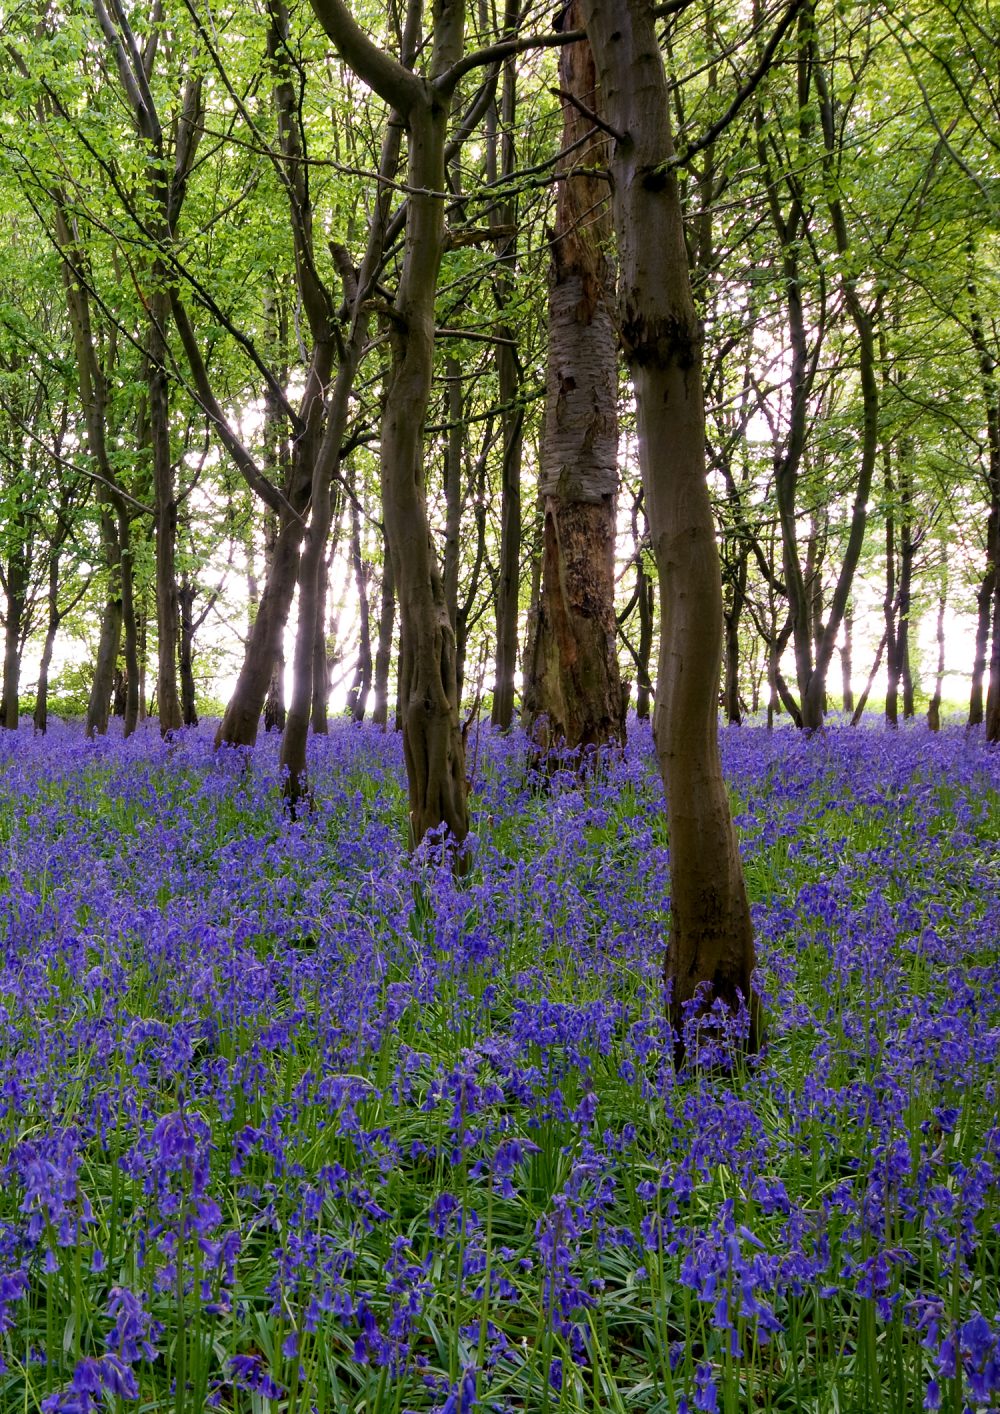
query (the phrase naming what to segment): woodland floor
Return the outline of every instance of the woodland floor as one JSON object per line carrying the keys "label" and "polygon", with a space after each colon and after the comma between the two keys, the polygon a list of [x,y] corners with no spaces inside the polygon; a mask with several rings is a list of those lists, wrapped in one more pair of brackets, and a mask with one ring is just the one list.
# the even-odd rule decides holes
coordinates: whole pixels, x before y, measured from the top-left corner
{"label": "woodland floor", "polygon": [[315,809],[296,823],[283,816],[273,738],[249,757],[212,751],[207,728],[164,746],[150,726],[126,744],[57,725],[43,743],[24,731],[0,739],[0,1411],[238,1411],[242,1414],[429,1411],[903,1411],[1000,1409],[1000,752],[961,730],[834,728],[821,737],[743,727],[721,733],[755,914],[770,1044],[757,1063],[674,1075],[660,979],[668,907],[666,822],[647,729],[633,723],[628,747],[581,781],[567,770],[541,790],[528,772],[523,739],[472,733],[474,864],[462,880],[431,854],[407,859],[400,740],[343,724],[313,743]]}

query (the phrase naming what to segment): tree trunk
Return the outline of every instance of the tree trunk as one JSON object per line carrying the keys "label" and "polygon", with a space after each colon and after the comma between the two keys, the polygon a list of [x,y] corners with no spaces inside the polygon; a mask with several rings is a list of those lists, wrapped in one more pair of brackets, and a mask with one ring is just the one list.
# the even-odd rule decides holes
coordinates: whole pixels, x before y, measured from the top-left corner
{"label": "tree trunk", "polygon": [[[992,608],[997,577],[992,560],[988,560],[987,570],[977,592],[977,624],[971,684],[968,726],[980,725],[984,719],[984,684],[986,672],[987,655],[989,651]],[[987,533],[988,544],[993,539],[992,518]]]}
{"label": "tree trunk", "polygon": [[740,552],[733,576],[731,601],[724,609],[725,650],[724,655],[724,706],[727,723],[738,726],[742,720],[740,692],[740,653],[739,626],[746,597],[747,577],[747,556],[745,552]]}
{"label": "tree trunk", "polygon": [[457,841],[464,841],[468,828],[464,747],[459,717],[454,634],[428,518],[424,476],[423,431],[433,376],[435,296],[444,244],[444,206],[437,194],[445,189],[445,146],[449,111],[459,75],[454,69],[463,50],[464,10],[460,0],[441,0],[436,8],[431,59],[426,79],[377,48],[356,24],[343,0],[312,0],[317,16],[349,65],[403,117],[409,133],[405,246],[398,288],[390,319],[392,354],[382,425],[381,476],[385,532],[398,594],[401,621],[400,702],[410,805],[410,832],[413,845],[443,824]]}
{"label": "tree trunk", "polygon": [[[992,644],[990,662],[990,673],[985,714],[985,732],[986,740],[992,742],[1000,741],[1000,589],[995,586],[992,607]],[[995,563],[1000,564],[1000,533],[998,535],[994,550]]]}
{"label": "tree trunk", "polygon": [[386,551],[382,577],[378,640],[374,670],[374,688],[372,722],[384,727],[388,724],[389,680],[395,619],[395,595],[391,559]]}
{"label": "tree trunk", "polygon": [[987,566],[980,592],[978,626],[970,724],[982,718],[982,681],[985,665],[988,636],[992,626],[989,685],[985,713],[985,734],[988,741],[1000,741],[1000,387],[996,375],[996,360],[987,339],[975,275],[975,248],[970,234],[967,247],[969,265],[968,288],[972,340],[979,364],[981,390],[986,421],[988,457],[987,481],[990,499],[987,526]]}
{"label": "tree trunk", "polygon": [[844,618],[843,633],[843,638],[840,650],[842,683],[842,702],[844,714],[851,714],[854,709],[853,680],[853,617],[851,613],[847,613]]}
{"label": "tree trunk", "polygon": [[140,674],[134,580],[134,564],[131,527],[127,512],[123,509],[118,516],[118,536],[121,553],[122,631],[126,681],[126,697],[123,727],[123,733],[126,738],[134,732],[139,720],[139,690]]}
{"label": "tree trunk", "polygon": [[119,651],[122,625],[122,601],[111,586],[103,608],[95,669],[86,715],[85,732],[88,737],[107,734],[115,672]]}
{"label": "tree trunk", "polygon": [[851,726],[857,726],[862,719],[872,687],[877,676],[888,641],[888,630],[884,629],[866,684],[858,701],[851,719]]}
{"label": "tree trunk", "polygon": [[461,364],[452,354],[445,358],[447,435],[445,445],[443,484],[445,504],[445,524],[443,566],[442,570],[444,592],[453,631],[457,631],[459,578],[463,500],[462,475],[465,445]]}
{"label": "tree trunk", "polygon": [[[2,698],[0,702],[0,726],[15,731],[19,725],[20,713],[19,702],[22,638],[22,631],[28,586],[28,567],[23,540],[14,545],[8,563],[6,577],[6,609]],[[12,527],[15,536],[19,536],[25,527],[15,522]]]}
{"label": "tree trunk", "polygon": [[59,584],[59,558],[58,547],[54,543],[50,549],[48,573],[47,618],[45,638],[39,667],[33,716],[33,729],[36,734],[45,734],[47,730],[47,706],[49,674],[55,641],[61,619],[58,602]]}
{"label": "tree trunk", "polygon": [[[522,374],[512,327],[507,321],[507,308],[513,297],[517,248],[515,204],[510,200],[499,202],[490,223],[509,232],[496,242],[498,269],[494,285],[499,317],[495,350],[503,441],[500,493],[501,532],[495,602],[496,644],[496,677],[491,717],[493,725],[505,730],[512,724],[517,661],[521,539],[521,475],[524,409],[520,401]],[[488,129],[488,149],[492,156],[492,171],[487,170],[489,179],[512,176],[516,163],[513,137],[516,114],[517,59],[511,56],[504,64],[501,107],[502,127],[499,174],[496,162],[496,109],[491,109],[492,126]],[[516,22],[517,8],[508,3],[506,29],[512,30]]]}
{"label": "tree trunk", "polygon": [[936,625],[937,660],[934,691],[928,707],[928,728],[933,731],[940,731],[940,715],[945,667],[945,620],[947,589],[947,561],[945,560],[942,574]]}
{"label": "tree trunk", "polygon": [[316,628],[313,649],[312,693],[311,714],[311,730],[314,735],[324,735],[328,733],[328,710],[330,691],[330,660],[328,654],[327,629],[327,605],[329,590],[330,555],[326,554],[319,568],[319,579]]}
{"label": "tree trunk", "polygon": [[885,463],[886,516],[886,561],[885,592],[883,604],[886,646],[887,684],[885,714],[887,723],[892,726],[898,725],[898,679],[896,609],[897,603],[896,578],[895,523],[893,499],[894,492],[888,448],[884,455]]}
{"label": "tree trunk", "polygon": [[138,616],[136,627],[137,648],[139,663],[139,683],[138,704],[139,720],[144,721],[148,717],[146,692],[147,684],[147,647],[148,613],[144,605],[142,613]]}
{"label": "tree trunk", "polygon": [[[195,595],[195,586],[185,579],[178,589],[179,625],[179,657],[182,721],[184,726],[195,726],[198,722],[196,706],[196,691],[193,667],[193,651],[194,629],[193,610]],[[163,720],[162,704],[160,710],[161,731]]]}
{"label": "tree trunk", "polygon": [[637,655],[637,717],[641,720],[647,720],[650,715],[650,703],[653,690],[650,671],[655,607],[654,596],[655,592],[653,580],[647,573],[640,554],[637,570],[638,578],[638,608],[640,627]]}
{"label": "tree trunk", "polygon": [[[301,462],[300,479],[304,482],[308,474],[310,488],[311,516],[297,568],[299,594],[298,617],[293,660],[292,691],[283,727],[280,760],[285,776],[285,796],[293,805],[306,790],[306,745],[312,705],[314,655],[317,626],[321,621],[319,602],[321,582],[320,567],[324,561],[332,514],[332,488],[330,471],[338,459],[343,421],[331,413],[319,446],[320,420],[324,412],[321,398],[312,401],[306,432],[298,440],[294,454],[297,462]],[[345,372],[343,365],[338,372],[337,384],[341,382]],[[258,621],[265,608],[262,600]]]}
{"label": "tree trunk", "polygon": [[[845,274],[841,281],[844,303],[858,336],[858,369],[862,400],[862,424],[861,453],[846,547],[816,653],[815,663],[802,704],[802,722],[805,729],[818,729],[823,723],[827,674],[849,600],[865,537],[868,508],[879,443],[880,405],[874,323],[880,308],[876,299],[875,316],[861,301],[858,276]],[[818,54],[814,30],[810,42],[824,144],[824,170],[830,176],[836,163],[837,116]],[[831,180],[826,192],[836,248],[846,267],[852,247],[843,204]]]}
{"label": "tree trunk", "polygon": [[[526,666],[525,719],[541,750],[560,742],[573,749],[624,737],[624,709],[618,665],[614,594],[614,556],[618,484],[617,357],[614,323],[615,274],[607,249],[612,229],[607,184],[585,170],[607,165],[609,143],[569,97],[563,97],[563,159],[551,245],[546,408],[539,490],[544,515],[541,596]],[[596,68],[589,44],[582,41],[559,50],[560,91],[593,112],[598,101]],[[562,22],[570,29],[579,28],[582,0],[570,0]]]}
{"label": "tree trunk", "polygon": [[368,595],[368,567],[363,558],[361,546],[359,516],[356,501],[351,506],[351,556],[358,599],[359,619],[359,641],[358,656],[354,679],[347,697],[348,709],[353,720],[358,723],[364,719],[372,677],[372,661],[369,600]]}
{"label": "tree trunk", "polygon": [[[180,637],[176,561],[177,509],[169,435],[169,384],[166,366],[167,350],[166,330],[170,307],[169,294],[157,292],[151,298],[151,320],[148,344],[148,386],[155,511],[155,578],[157,633],[157,704],[161,735],[166,735],[180,727],[183,719],[177,684],[176,657]],[[162,285],[165,273],[158,261],[154,266],[153,277],[155,283]]]}
{"label": "tree trunk", "polygon": [[717,710],[723,612],[720,566],[706,475],[701,358],[702,333],[692,300],[670,125],[670,102],[652,9],[644,0],[584,0],[582,10],[596,58],[607,119],[618,134],[611,163],[620,266],[621,332],[636,399],[639,459],[660,586],[661,643],[654,731],[667,800],[671,890],[671,932],[666,961],[671,1017],[678,1036],[678,1060],[684,1057],[684,1019],[690,1005],[700,1013],[717,999],[734,1012],[745,1001],[749,1009],[748,1047],[759,1045],[760,1023],[752,983],[755,961],[752,925],[740,857],[719,756]]}
{"label": "tree trunk", "polygon": [[265,730],[282,729],[285,718],[284,689],[284,633],[294,593],[302,529],[300,521],[285,516],[275,528],[266,570],[266,578],[234,691],[216,734],[216,745],[253,746],[262,710],[265,715]]}

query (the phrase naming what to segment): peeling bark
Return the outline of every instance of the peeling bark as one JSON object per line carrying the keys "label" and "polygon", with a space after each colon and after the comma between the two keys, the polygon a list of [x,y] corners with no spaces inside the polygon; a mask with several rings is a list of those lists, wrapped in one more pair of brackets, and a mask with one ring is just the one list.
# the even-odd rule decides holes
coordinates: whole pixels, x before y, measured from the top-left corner
{"label": "peeling bark", "polygon": [[[571,749],[623,738],[625,709],[618,666],[614,594],[614,549],[618,485],[617,352],[614,324],[615,274],[608,252],[612,226],[607,184],[586,170],[608,163],[609,141],[567,96],[563,100],[563,159],[551,245],[546,412],[539,486],[544,518],[540,599],[526,664],[525,723],[542,750],[561,741]],[[597,72],[589,43],[564,46],[559,59],[560,90],[594,112],[600,107]],[[581,0],[572,0],[561,23],[573,30],[581,23]]]}

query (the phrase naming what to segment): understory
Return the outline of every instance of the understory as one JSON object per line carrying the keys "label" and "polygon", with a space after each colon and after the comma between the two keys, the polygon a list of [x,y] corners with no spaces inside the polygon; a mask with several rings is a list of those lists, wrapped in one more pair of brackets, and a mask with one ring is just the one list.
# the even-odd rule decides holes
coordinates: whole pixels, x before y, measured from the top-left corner
{"label": "understory", "polygon": [[252,753],[212,749],[211,730],[87,742],[76,728],[0,734],[0,1410],[295,1414],[503,1411],[951,1411],[1000,1409],[1000,752],[963,730],[722,731],[723,752],[755,915],[768,1047],[753,1063],[718,1064],[730,1022],[677,1077],[661,979],[669,910],[665,812],[648,729],[632,721],[626,750],[535,779],[523,737],[471,732],[473,862],[460,878],[439,846],[409,859],[400,738],[345,724],[310,742],[313,809],[292,822],[284,812],[273,736]]}

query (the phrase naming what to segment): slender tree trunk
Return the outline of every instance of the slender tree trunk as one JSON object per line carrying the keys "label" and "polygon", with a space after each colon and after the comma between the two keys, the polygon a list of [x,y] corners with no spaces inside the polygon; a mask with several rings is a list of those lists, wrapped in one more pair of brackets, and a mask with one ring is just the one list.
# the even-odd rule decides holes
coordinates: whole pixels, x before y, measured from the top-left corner
{"label": "slender tree trunk", "polygon": [[58,547],[53,545],[50,551],[48,571],[47,617],[45,638],[39,667],[33,716],[33,729],[36,734],[45,734],[47,730],[48,689],[49,675],[55,642],[61,620],[58,601],[59,589],[59,569],[60,565]]}
{"label": "slender tree trunk", "polygon": [[88,448],[101,477],[97,490],[101,552],[107,576],[107,595],[102,614],[95,672],[86,714],[85,731],[87,738],[107,732],[114,673],[118,656],[125,601],[134,622],[134,613],[131,601],[131,553],[128,542],[128,517],[107,448],[107,381],[98,357],[91,318],[88,288],[83,275],[85,265],[61,192],[55,193],[55,236],[62,259],[62,273],[76,355],[77,374],[86,427]]}
{"label": "slender tree trunk", "polygon": [[[845,275],[841,281],[844,302],[858,337],[859,358],[858,368],[862,399],[862,426],[861,453],[847,543],[817,651],[808,689],[801,706],[804,729],[821,728],[823,721],[827,674],[848,602],[864,542],[868,508],[879,443],[880,406],[874,326],[875,316],[862,304],[856,275]],[[836,114],[812,35],[811,45],[824,145],[824,168],[830,175],[836,162]],[[836,247],[843,262],[848,262],[852,246],[843,206],[831,179],[827,196]]]}
{"label": "slender tree trunk", "polygon": [[888,725],[895,726],[898,720],[898,670],[896,612],[897,605],[894,495],[888,448],[885,452],[885,485],[887,502],[886,517],[886,578],[883,606],[885,625],[887,680],[885,714]]}
{"label": "slender tree trunk", "polygon": [[[249,734],[249,720],[263,682],[263,714],[265,731],[283,731],[286,719],[285,684],[285,630],[293,596],[302,528],[282,523],[277,516],[268,514],[264,523],[264,585],[258,596],[256,612],[248,639],[244,662],[233,698],[227,708],[227,715],[234,714],[234,733]],[[238,699],[247,702],[241,728],[235,719]],[[274,620],[257,627],[263,606]],[[255,724],[252,737],[245,743],[233,738],[231,744],[253,744],[256,732]],[[280,541],[282,545],[282,555],[276,555]],[[223,738],[221,726],[216,744]],[[288,542],[281,541],[283,529]]]}
{"label": "slender tree trunk", "polygon": [[[992,641],[990,663],[990,674],[985,713],[985,737],[990,742],[1000,741],[1000,593],[995,589],[992,605]],[[996,543],[994,552],[995,562],[1000,564],[1000,543]]]}
{"label": "slender tree trunk", "polygon": [[[984,719],[984,687],[987,657],[989,650],[992,607],[997,576],[992,562],[988,562],[987,570],[977,592],[977,623],[971,685],[968,726],[980,725]],[[987,534],[988,543],[993,538],[992,519]]]}
{"label": "slender tree trunk", "polygon": [[[22,629],[28,585],[28,568],[23,544],[15,544],[8,563],[6,577],[6,610],[3,679],[0,726],[12,730],[18,729],[20,713],[19,704]],[[18,535],[18,527],[14,525],[14,534]]]}
{"label": "slender tree trunk", "polygon": [[391,559],[386,552],[382,577],[378,640],[374,670],[374,690],[372,719],[375,724],[385,727],[388,723],[389,681],[395,619],[395,595]]}
{"label": "slender tree trunk", "polygon": [[147,654],[148,614],[145,605],[137,620],[136,636],[139,661],[139,720],[144,721],[148,717],[146,692],[147,686]]}
{"label": "slender tree trunk", "polygon": [[[495,657],[496,677],[491,715],[492,724],[506,731],[513,721],[518,643],[518,622],[520,595],[521,515],[521,475],[524,410],[521,398],[523,375],[507,310],[513,298],[517,257],[516,211],[514,200],[500,201],[491,215],[491,226],[500,233],[494,246],[498,263],[494,286],[498,317],[495,351],[503,442],[500,489],[501,533],[495,599],[496,649]],[[512,56],[504,62],[500,113],[493,104],[487,116],[487,179],[511,178],[516,166],[514,138],[517,102],[517,58]],[[517,5],[508,0],[504,28],[512,33],[517,23]],[[498,145],[498,116],[502,127]]]}
{"label": "slender tree trunk", "polygon": [[907,517],[901,521],[900,535],[899,612],[896,640],[896,653],[899,678],[902,687],[903,719],[912,719],[915,713],[913,678],[910,651],[910,622],[912,595],[913,543],[912,526]]}
{"label": "slender tree trunk", "polygon": [[445,446],[443,485],[445,502],[445,525],[443,567],[443,588],[453,631],[457,631],[459,578],[463,500],[462,475],[465,445],[461,364],[452,354],[445,361],[447,423],[448,429]]}
{"label": "slender tree trunk", "polygon": [[988,460],[987,479],[990,497],[987,527],[987,564],[979,599],[979,617],[969,725],[982,718],[982,684],[989,635],[992,628],[992,644],[989,656],[990,672],[985,715],[985,734],[988,741],[1000,741],[1000,387],[996,374],[996,359],[987,339],[975,275],[975,248],[970,234],[967,247],[969,267],[968,290],[972,340],[979,364],[981,390],[986,421]]}
{"label": "slender tree trunk", "polygon": [[867,702],[879,670],[888,642],[888,630],[884,629],[865,687],[858,701],[851,719],[851,725],[856,727],[862,719]]}
{"label": "slender tree trunk", "polygon": [[[180,637],[176,561],[177,511],[169,435],[169,383],[166,366],[167,352],[166,331],[170,308],[169,294],[156,292],[151,299],[151,320],[148,344],[148,384],[155,513],[155,577],[157,632],[157,705],[161,733],[165,735],[181,726],[183,719],[177,684],[176,657]],[[153,276],[155,284],[162,285],[166,273],[158,261]]]}
{"label": "slender tree trunk", "polygon": [[328,731],[328,710],[330,691],[330,660],[328,654],[327,625],[327,604],[329,591],[330,554],[324,556],[319,571],[317,618],[313,649],[311,728],[313,735],[326,735]]}
{"label": "slender tree trunk", "polygon": [[724,608],[725,645],[724,660],[724,704],[726,719],[730,725],[739,725],[742,720],[740,692],[740,652],[739,627],[746,596],[747,574],[747,557],[745,553],[740,553],[733,580],[731,603]]}
{"label": "slender tree trunk", "polygon": [[[194,621],[193,610],[195,595],[195,586],[185,579],[178,589],[179,625],[179,657],[182,721],[184,726],[195,726],[198,722],[196,706],[196,690],[193,666]],[[162,730],[163,714],[161,705],[160,718]]]}
{"label": "slender tree trunk", "polygon": [[706,475],[701,357],[702,333],[692,300],[670,125],[670,103],[652,9],[644,0],[584,0],[582,11],[596,58],[606,117],[617,134],[611,165],[620,266],[620,327],[636,397],[639,459],[660,586],[661,643],[654,731],[667,800],[671,888],[671,932],[666,961],[671,1017],[677,1030],[679,1060],[685,1055],[682,1025],[689,1003],[700,1010],[718,999],[735,1011],[743,1000],[750,1007],[749,1047],[758,1046],[760,1025],[753,989],[754,939],[744,879],[718,748],[717,701],[723,625],[721,574]]}
{"label": "slender tree trunk", "polygon": [[[594,112],[598,103],[596,70],[589,44],[581,42],[560,49],[559,72],[563,106],[563,161],[552,240],[548,314],[549,333],[545,427],[539,485],[544,515],[541,596],[526,666],[525,721],[542,749],[561,741],[573,749],[624,737],[624,709],[618,665],[614,594],[614,553],[618,486],[617,357],[614,325],[615,275],[607,249],[612,229],[606,182],[582,171],[607,164],[609,143],[577,105]],[[562,22],[570,29],[579,28],[582,0],[570,0]]]}
{"label": "slender tree trunk", "polygon": [[637,654],[637,717],[641,720],[647,720],[650,715],[651,698],[653,690],[650,672],[655,608],[655,589],[653,581],[646,571],[644,563],[640,554],[637,567],[638,586],[639,640]]}
{"label": "slender tree trunk", "polygon": [[946,658],[945,620],[947,591],[947,561],[945,560],[942,573],[936,624],[937,659],[934,691],[928,707],[928,728],[933,731],[938,731],[941,725],[940,714]]}
{"label": "slender tree trunk", "polygon": [[120,595],[116,595],[112,588],[103,606],[99,640],[94,674],[86,717],[85,730],[88,737],[106,734],[108,727],[115,670],[119,652],[122,624],[122,603]]}
{"label": "slender tree trunk", "polygon": [[843,710],[847,715],[854,711],[853,678],[853,617],[852,613],[847,613],[844,619],[842,644],[840,649],[842,682],[842,698]]}
{"label": "slender tree trunk", "polygon": [[313,0],[313,7],[326,30],[350,66],[403,117],[409,132],[405,249],[391,320],[392,357],[382,425],[381,470],[384,525],[400,607],[401,632],[399,693],[410,804],[410,834],[414,845],[444,824],[458,842],[468,835],[465,759],[459,712],[454,635],[428,517],[424,476],[423,431],[433,376],[435,298],[444,242],[444,207],[437,194],[445,189],[445,149],[449,110],[459,76],[455,68],[464,47],[464,8],[460,0],[443,0],[436,6],[432,53],[426,79],[375,47],[357,25],[343,0]]}
{"label": "slender tree trunk", "polygon": [[134,563],[131,526],[127,512],[123,509],[118,515],[118,536],[121,552],[122,631],[126,681],[126,697],[123,730],[124,737],[130,736],[137,726],[139,717],[139,694],[140,672],[134,578]]}
{"label": "slender tree trunk", "polygon": [[360,537],[360,526],[357,506],[354,502],[351,509],[351,558],[355,577],[359,614],[359,639],[358,658],[353,682],[348,694],[348,709],[353,720],[358,722],[363,721],[371,686],[373,664],[371,647],[370,610],[368,592],[368,567],[363,558]]}

